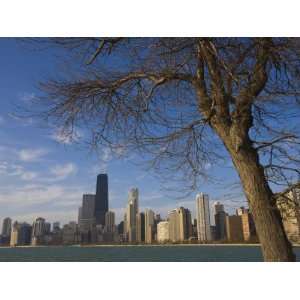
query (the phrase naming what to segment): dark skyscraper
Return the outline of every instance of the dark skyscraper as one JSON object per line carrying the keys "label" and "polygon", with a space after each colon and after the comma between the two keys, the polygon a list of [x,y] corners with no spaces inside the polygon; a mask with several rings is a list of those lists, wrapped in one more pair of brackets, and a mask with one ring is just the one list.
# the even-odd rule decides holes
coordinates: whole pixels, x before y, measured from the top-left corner
{"label": "dark skyscraper", "polygon": [[96,224],[100,224],[104,226],[105,224],[105,215],[108,210],[108,178],[107,174],[99,174],[97,177],[96,195],[95,200],[95,212]]}
{"label": "dark skyscraper", "polygon": [[226,213],[224,210],[224,205],[219,202],[215,202],[213,205],[214,209],[215,225],[216,226],[215,231],[215,239],[218,240],[225,240],[226,238]]}
{"label": "dark skyscraper", "polygon": [[2,236],[6,237],[10,237],[11,233],[12,221],[10,218],[6,218],[3,220],[2,231]]}

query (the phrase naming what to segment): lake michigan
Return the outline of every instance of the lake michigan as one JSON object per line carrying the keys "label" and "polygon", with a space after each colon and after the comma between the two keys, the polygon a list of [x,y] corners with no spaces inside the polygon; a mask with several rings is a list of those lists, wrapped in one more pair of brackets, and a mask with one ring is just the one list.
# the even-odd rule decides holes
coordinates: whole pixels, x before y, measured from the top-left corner
{"label": "lake michigan", "polygon": [[[8,248],[0,248],[0,262],[45,262],[49,261],[54,262],[146,262],[256,262],[263,261],[260,247],[254,246],[214,245],[215,246],[205,245],[189,245],[155,246],[103,246],[85,247],[73,246],[61,247],[30,247]],[[294,250],[297,256],[297,261],[300,261],[300,247],[295,247]]]}

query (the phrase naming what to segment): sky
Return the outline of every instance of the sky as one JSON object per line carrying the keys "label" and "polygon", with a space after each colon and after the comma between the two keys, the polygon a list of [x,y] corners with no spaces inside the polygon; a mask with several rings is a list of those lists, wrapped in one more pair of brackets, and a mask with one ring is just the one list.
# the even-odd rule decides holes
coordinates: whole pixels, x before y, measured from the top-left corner
{"label": "sky", "polygon": [[236,174],[229,161],[225,167],[208,166],[209,172],[217,175],[222,180],[214,183],[207,182],[201,185],[201,189],[184,198],[178,199],[178,195],[171,192],[166,192],[159,178],[153,173],[134,163],[139,157],[132,156],[119,159],[115,158],[108,149],[103,149],[97,154],[90,151],[84,145],[84,132],[79,130],[73,140],[64,137],[61,132],[49,124],[45,124],[34,118],[20,118],[20,106],[24,109],[30,109],[30,100],[34,99],[38,93],[37,86],[39,82],[55,72],[58,63],[56,53],[49,49],[41,50],[34,50],[15,39],[0,38],[0,135],[0,225],[4,217],[10,217],[14,220],[31,222],[38,217],[43,217],[50,222],[59,221],[64,224],[70,221],[77,220],[78,210],[82,200],[82,193],[95,193],[96,177],[98,173],[107,173],[109,178],[109,204],[110,210],[114,211],[118,222],[122,219],[127,201],[129,188],[135,187],[139,188],[140,197],[139,201],[140,209],[150,208],[165,217],[168,211],[179,206],[183,206],[195,212],[195,199],[197,192],[208,193],[212,204],[216,200],[223,202],[227,211],[232,213],[237,206],[245,205],[245,199],[241,193],[232,194],[232,184],[238,181]]}

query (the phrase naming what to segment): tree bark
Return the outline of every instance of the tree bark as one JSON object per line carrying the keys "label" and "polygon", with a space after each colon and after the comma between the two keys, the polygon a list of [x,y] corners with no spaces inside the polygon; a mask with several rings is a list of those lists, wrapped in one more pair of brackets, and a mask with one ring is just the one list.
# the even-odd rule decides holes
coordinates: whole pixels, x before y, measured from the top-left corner
{"label": "tree bark", "polygon": [[234,164],[238,172],[252,214],[261,246],[263,255],[265,261],[295,261],[295,256],[292,249],[292,245],[287,238],[283,225],[281,216],[276,204],[273,193],[266,179],[262,165],[259,162],[258,152],[253,148],[250,141],[249,141],[237,150],[235,146],[231,142],[229,148],[227,143],[227,147],[231,155]]}

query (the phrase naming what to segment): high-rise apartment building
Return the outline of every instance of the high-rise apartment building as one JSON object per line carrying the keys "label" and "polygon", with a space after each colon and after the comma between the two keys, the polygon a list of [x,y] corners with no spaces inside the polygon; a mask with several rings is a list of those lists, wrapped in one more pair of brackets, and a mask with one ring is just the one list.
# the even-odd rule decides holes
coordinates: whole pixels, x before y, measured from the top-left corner
{"label": "high-rise apartment building", "polygon": [[93,238],[93,232],[96,224],[95,209],[96,196],[93,194],[84,194],[82,198],[82,205],[80,210],[79,223],[79,229],[82,243],[86,244],[87,243],[93,243],[97,242]]}
{"label": "high-rise apartment building", "polygon": [[171,211],[168,213],[169,231],[169,237],[170,241],[175,242],[188,240],[192,235],[192,227],[191,214],[189,210],[183,207],[181,207]]}
{"label": "high-rise apartment building", "polygon": [[63,243],[68,245],[76,244],[82,241],[80,239],[80,234],[78,226],[76,222],[69,222],[69,223],[63,226],[62,233],[62,237]]}
{"label": "high-rise apartment building", "polygon": [[172,242],[176,242],[180,240],[179,232],[180,232],[179,218],[177,209],[172,209],[168,214],[169,235],[169,240]]}
{"label": "high-rise apartment building", "polygon": [[204,242],[209,241],[211,240],[210,221],[210,216],[209,199],[208,195],[201,193],[196,195],[196,208],[197,224],[197,228],[198,240]]}
{"label": "high-rise apartment building", "polygon": [[129,191],[128,202],[126,212],[126,223],[127,237],[129,242],[136,242],[137,240],[137,219],[136,219],[138,212],[138,190],[137,188],[133,188]]}
{"label": "high-rise apartment building", "polygon": [[154,240],[155,234],[155,215],[153,211],[149,209],[146,209],[145,214],[145,243],[151,244]]}
{"label": "high-rise apartment building", "polygon": [[78,224],[80,224],[80,220],[82,219],[82,206],[80,206],[78,210],[78,222],[77,220]]}
{"label": "high-rise apartment building", "polygon": [[96,193],[95,200],[95,210],[94,215],[96,219],[96,224],[105,225],[105,215],[108,210],[109,206],[108,205],[108,178],[107,174],[99,174],[97,177]]}
{"label": "high-rise apartment building", "polygon": [[11,218],[6,218],[3,220],[2,229],[2,236],[4,237],[8,237],[6,238],[10,237],[12,228],[12,222]]}
{"label": "high-rise apartment building", "polygon": [[32,236],[43,236],[45,233],[45,219],[40,217],[36,219],[33,224],[32,229]]}
{"label": "high-rise apartment building", "polygon": [[51,223],[47,222],[45,222],[45,235],[49,235],[51,232]]}
{"label": "high-rise apartment building", "polygon": [[31,237],[32,227],[28,224],[24,222],[25,223],[18,223],[17,221],[13,224],[12,228],[10,242],[10,246],[14,247],[17,246],[29,245],[31,241]]}
{"label": "high-rise apartment building", "polygon": [[[32,242],[31,242],[34,246],[43,244],[45,240],[45,235],[48,229],[50,230],[49,226],[47,226],[44,218],[39,217],[33,222],[32,229]],[[50,226],[51,228],[51,225]]]}
{"label": "high-rise apartment building", "polygon": [[224,205],[218,201],[217,201],[213,203],[213,210],[214,214],[216,214],[220,212],[224,212]]}
{"label": "high-rise apartment building", "polygon": [[178,210],[179,224],[179,240],[182,241],[188,240],[192,235],[192,223],[190,210],[183,207],[180,207]]}
{"label": "high-rise apartment building", "polygon": [[219,202],[215,202],[213,205],[214,216],[215,220],[215,239],[218,240],[225,240],[226,238],[226,213],[224,209],[224,205]]}
{"label": "high-rise apartment building", "polygon": [[58,222],[54,222],[52,228],[51,244],[54,245],[58,245],[62,244],[62,229],[60,227],[60,223]]}
{"label": "high-rise apartment building", "polygon": [[115,232],[116,231],[115,220],[115,213],[111,211],[108,211],[105,216],[105,231],[111,233]]}
{"label": "high-rise apartment building", "polygon": [[95,200],[96,196],[93,194],[84,194],[82,200],[81,213],[80,217],[84,220],[94,220],[95,218]]}
{"label": "high-rise apartment building", "polygon": [[60,229],[60,222],[54,222],[52,228],[53,228],[52,231],[55,232],[59,231]]}
{"label": "high-rise apartment building", "polygon": [[237,215],[228,216],[227,214],[226,219],[226,229],[227,237],[228,241],[233,242],[240,242],[244,240],[243,232],[242,221],[241,216]]}
{"label": "high-rise apartment building", "polygon": [[162,221],[157,224],[157,240],[160,244],[161,243],[169,241],[169,222],[167,221]]}
{"label": "high-rise apartment building", "polygon": [[125,211],[124,215],[123,228],[123,237],[124,241],[127,241],[128,240],[127,233],[127,214]]}
{"label": "high-rise apartment building", "polygon": [[142,211],[141,213],[138,213],[136,219],[137,237],[137,242],[141,243],[145,242],[145,215]]}
{"label": "high-rise apartment building", "polygon": [[[103,240],[106,242],[116,242],[119,240],[115,223],[115,213],[111,211],[108,211],[105,215],[105,226],[103,232]],[[98,226],[100,226],[99,224]]]}

